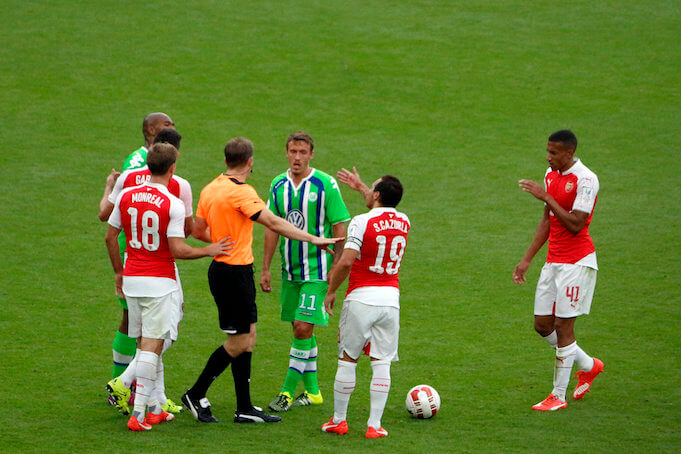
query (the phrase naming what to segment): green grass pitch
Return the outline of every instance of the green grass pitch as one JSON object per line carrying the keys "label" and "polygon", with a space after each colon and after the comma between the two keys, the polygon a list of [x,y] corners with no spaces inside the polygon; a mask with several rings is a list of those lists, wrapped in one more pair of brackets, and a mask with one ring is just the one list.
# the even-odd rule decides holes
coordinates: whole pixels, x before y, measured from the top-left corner
{"label": "green grass pitch", "polygon": [[[0,452],[217,452],[550,452],[681,452],[681,370],[679,363],[681,308],[681,177],[679,142],[681,111],[681,9],[677,1],[438,1],[390,2],[220,1],[153,2],[68,0],[60,2],[5,0],[0,30],[0,185],[2,239],[0,285]],[[209,394],[219,425],[200,425],[187,415],[145,434],[128,433],[124,419],[105,403],[104,386],[110,375],[111,341],[121,314],[112,296],[113,278],[104,243],[105,225],[97,220],[97,206],[108,171],[141,144],[140,119],[152,110],[170,113],[184,139],[177,173],[191,181],[196,202],[200,189],[223,169],[221,153],[227,139],[243,134],[256,145],[255,172],[249,181],[264,198],[271,178],[285,169],[284,140],[292,130],[306,129],[318,143],[313,165],[329,172],[356,165],[367,182],[389,172],[401,178],[407,191],[400,207],[414,224],[402,269],[401,361],[392,368],[392,390],[382,423],[391,435],[384,440],[364,440],[370,367],[362,361],[349,412],[350,435],[340,439],[318,430],[332,413],[337,321],[318,332],[320,384],[327,402],[321,407],[292,410],[276,425],[242,427],[231,422],[235,401],[230,371],[216,381]],[[525,286],[514,286],[510,274],[529,243],[543,206],[516,187],[518,178],[542,179],[547,135],[560,128],[572,128],[581,142],[577,153],[600,178],[601,190],[591,229],[600,267],[592,314],[577,321],[579,345],[605,362],[605,371],[586,398],[555,414],[537,414],[529,409],[551,390],[553,355],[532,329],[532,296],[545,251],[536,256]],[[211,351],[222,341],[206,280],[207,260],[180,263],[187,310],[178,343],[165,355],[167,394],[176,401],[199,373]],[[278,320],[278,295],[258,294],[259,332],[251,385],[254,402],[264,406],[276,395],[285,374],[291,329]],[[411,420],[404,409],[405,391],[420,382],[435,386],[442,398],[442,411],[430,421]],[[365,211],[358,195],[342,188],[351,215]],[[262,227],[255,226],[256,267],[262,260]]]}

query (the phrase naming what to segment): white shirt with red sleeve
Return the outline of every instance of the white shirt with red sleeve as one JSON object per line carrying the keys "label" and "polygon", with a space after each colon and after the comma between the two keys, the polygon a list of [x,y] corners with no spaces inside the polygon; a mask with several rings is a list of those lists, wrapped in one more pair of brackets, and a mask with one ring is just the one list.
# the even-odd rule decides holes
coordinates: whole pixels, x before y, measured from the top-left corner
{"label": "white shirt with red sleeve", "polygon": [[552,263],[565,263],[582,265],[598,270],[594,245],[589,233],[589,226],[591,222],[599,190],[599,181],[595,173],[589,170],[580,160],[576,159],[574,163],[566,172],[555,171],[550,168],[546,172],[544,181],[546,190],[557,202],[564,209],[569,212],[580,211],[589,214],[584,227],[576,234],[571,233],[555,216],[553,212],[549,213],[550,226],[547,262]]}
{"label": "white shirt with red sleeve", "polygon": [[407,216],[394,208],[380,207],[352,219],[349,225],[345,248],[358,251],[359,255],[352,265],[346,297],[347,300],[359,301],[365,304],[377,306],[391,306],[399,308],[399,270],[407,243],[407,236],[410,229],[410,222]]}
{"label": "white shirt with red sleeve", "polygon": [[[108,198],[109,202],[114,203],[122,190],[128,188],[141,185],[149,181],[151,177],[151,173],[146,165],[144,167],[127,170],[122,173],[116,181],[111,193]],[[191,187],[188,181],[178,175],[174,175],[168,185],[168,191],[173,195],[181,199],[185,206],[185,217],[191,217],[193,214],[193,199]]]}
{"label": "white shirt with red sleeve", "polygon": [[164,185],[151,183],[125,189],[119,194],[108,222],[113,227],[124,230],[126,238],[126,257],[123,273],[123,291],[126,296],[139,297],[156,297],[163,296],[178,289],[175,264],[167,242],[169,237],[184,238],[185,207],[180,199],[172,195]]}

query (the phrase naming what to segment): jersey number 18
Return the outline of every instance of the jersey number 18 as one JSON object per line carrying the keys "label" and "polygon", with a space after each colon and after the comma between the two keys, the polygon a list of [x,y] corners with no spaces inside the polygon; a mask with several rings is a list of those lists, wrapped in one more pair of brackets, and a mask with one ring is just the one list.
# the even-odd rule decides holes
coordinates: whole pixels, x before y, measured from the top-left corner
{"label": "jersey number 18", "polygon": [[131,238],[128,244],[135,249],[139,249],[143,246],[147,250],[152,252],[157,250],[160,244],[159,227],[159,217],[156,212],[149,210],[144,212],[141,219],[142,223],[141,228],[141,233],[142,241],[140,242],[137,237],[138,233],[137,226],[138,210],[133,207],[129,207],[127,211],[130,216],[130,220]]}

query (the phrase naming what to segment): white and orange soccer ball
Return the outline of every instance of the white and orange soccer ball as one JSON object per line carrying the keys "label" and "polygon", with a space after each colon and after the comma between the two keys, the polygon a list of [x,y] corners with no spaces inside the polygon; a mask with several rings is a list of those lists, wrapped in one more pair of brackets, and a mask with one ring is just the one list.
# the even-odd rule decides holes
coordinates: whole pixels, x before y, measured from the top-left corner
{"label": "white and orange soccer ball", "polygon": [[440,409],[440,396],[434,388],[428,385],[422,384],[423,385],[418,385],[409,390],[406,397],[406,408],[412,417],[420,419],[428,419],[433,417]]}

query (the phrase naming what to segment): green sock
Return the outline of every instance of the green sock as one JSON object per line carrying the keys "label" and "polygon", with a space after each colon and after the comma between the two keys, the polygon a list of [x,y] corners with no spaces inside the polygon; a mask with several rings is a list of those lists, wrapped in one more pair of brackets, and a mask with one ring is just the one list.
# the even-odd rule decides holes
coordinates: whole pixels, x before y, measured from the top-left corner
{"label": "green sock", "polygon": [[125,370],[131,361],[135,354],[137,345],[136,339],[128,336],[118,331],[117,332],[112,343],[113,357],[112,379],[113,378],[120,376]]}
{"label": "green sock", "polygon": [[281,392],[288,392],[291,397],[295,397],[294,395],[299,381],[303,375],[306,368],[307,361],[310,355],[311,339],[295,339],[294,337],[290,351],[289,366]]}
{"label": "green sock", "polygon": [[303,376],[303,379],[306,391],[311,394],[319,394],[319,389],[317,371],[317,361],[318,351],[316,339],[316,336],[312,335],[311,339],[310,353]]}

